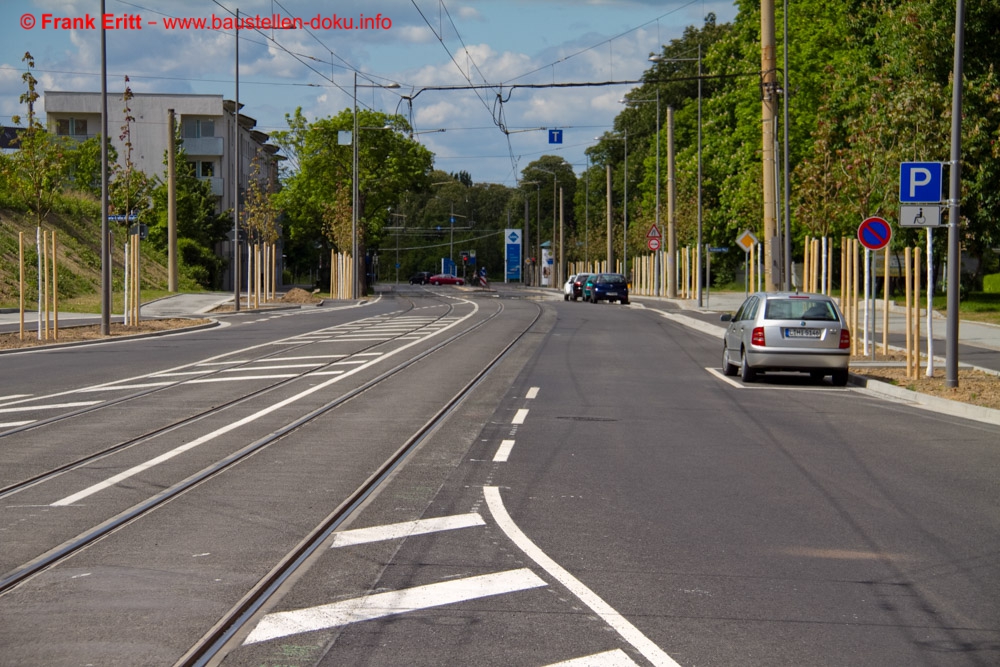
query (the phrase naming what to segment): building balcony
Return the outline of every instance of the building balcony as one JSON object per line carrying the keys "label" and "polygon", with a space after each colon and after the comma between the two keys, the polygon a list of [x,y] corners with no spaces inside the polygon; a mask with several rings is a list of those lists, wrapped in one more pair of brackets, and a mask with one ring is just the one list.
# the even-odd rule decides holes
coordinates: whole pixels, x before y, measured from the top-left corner
{"label": "building balcony", "polygon": [[200,138],[183,138],[183,147],[189,157],[214,156],[223,156],[223,137],[202,137]]}
{"label": "building balcony", "polygon": [[216,197],[223,197],[225,185],[223,177],[203,177],[198,180],[207,181],[211,187],[211,194]]}

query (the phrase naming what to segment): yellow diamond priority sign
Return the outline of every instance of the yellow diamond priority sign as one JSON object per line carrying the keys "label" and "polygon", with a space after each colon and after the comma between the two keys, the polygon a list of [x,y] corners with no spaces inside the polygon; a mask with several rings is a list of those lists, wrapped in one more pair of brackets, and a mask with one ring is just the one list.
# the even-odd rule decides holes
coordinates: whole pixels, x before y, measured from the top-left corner
{"label": "yellow diamond priority sign", "polygon": [[758,241],[754,234],[748,230],[746,230],[736,238],[736,242],[744,251],[747,254],[750,250]]}

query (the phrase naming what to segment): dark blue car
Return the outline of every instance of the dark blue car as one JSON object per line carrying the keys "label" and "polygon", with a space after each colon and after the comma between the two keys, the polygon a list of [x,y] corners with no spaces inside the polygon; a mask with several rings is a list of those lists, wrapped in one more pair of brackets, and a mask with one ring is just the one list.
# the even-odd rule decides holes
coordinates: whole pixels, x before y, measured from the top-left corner
{"label": "dark blue car", "polygon": [[617,301],[624,305],[629,304],[629,293],[627,280],[622,274],[614,273],[603,273],[590,276],[586,284],[584,297],[592,303],[597,303],[603,300],[611,302]]}

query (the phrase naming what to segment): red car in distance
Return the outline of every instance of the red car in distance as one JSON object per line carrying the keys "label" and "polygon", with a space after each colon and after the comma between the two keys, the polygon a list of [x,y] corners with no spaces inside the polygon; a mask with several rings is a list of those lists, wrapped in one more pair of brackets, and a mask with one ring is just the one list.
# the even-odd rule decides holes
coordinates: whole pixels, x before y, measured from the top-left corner
{"label": "red car in distance", "polygon": [[465,281],[461,278],[448,274],[437,274],[430,277],[427,282],[434,286],[443,285],[464,285]]}

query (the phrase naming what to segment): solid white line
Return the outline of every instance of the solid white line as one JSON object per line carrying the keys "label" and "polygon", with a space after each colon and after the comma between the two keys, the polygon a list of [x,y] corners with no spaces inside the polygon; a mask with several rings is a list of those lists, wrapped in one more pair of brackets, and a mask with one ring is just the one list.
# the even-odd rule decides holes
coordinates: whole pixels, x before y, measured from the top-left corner
{"label": "solid white line", "polygon": [[335,533],[331,548],[337,548],[354,545],[402,538],[410,536],[469,527],[486,525],[484,521],[478,513],[469,513],[460,515],[425,519],[373,527],[349,530]]}
{"label": "solid white line", "polygon": [[501,442],[501,444],[496,453],[493,460],[495,462],[507,462],[511,451],[516,441],[507,439]]}
{"label": "solid white line", "polygon": [[309,374],[314,376],[318,376],[341,375],[346,371],[340,370],[329,370],[325,371],[319,371]]}
{"label": "solid white line", "polygon": [[273,370],[291,368],[311,368],[323,365],[324,362],[312,362],[314,363],[292,364],[286,364],[267,366],[248,365],[248,366],[241,368],[234,368],[222,369],[218,372],[227,373],[234,373],[250,371]]}
{"label": "solid white line", "polygon": [[230,382],[247,380],[274,379],[298,377],[298,375],[293,373],[287,374],[250,375],[237,376],[235,375],[230,376],[195,379],[187,381],[184,384],[218,383],[223,382]]}
{"label": "solid white line", "polygon": [[530,540],[514,523],[505,509],[498,487],[483,487],[487,504],[496,522],[505,533],[524,553],[589,607],[653,664],[674,667],[680,667],[675,661],[602,599],[549,557]]}
{"label": "solid white line", "polygon": [[4,401],[14,399],[27,397],[32,396],[29,394],[17,394],[13,395],[4,396],[0,397],[0,401]]}
{"label": "solid white line", "polygon": [[511,423],[517,425],[523,424],[528,414],[529,410],[525,409],[518,409]]}
{"label": "solid white line", "polygon": [[191,376],[204,375],[212,371],[206,369],[206,370],[187,371],[167,372],[150,375],[149,377],[157,378],[162,377],[172,377]]}
{"label": "solid white line", "polygon": [[742,383],[737,381],[730,377],[726,376],[717,369],[710,367],[706,367],[705,370],[714,376],[734,387],[742,389],[746,387]]}
{"label": "solid white line", "polygon": [[170,380],[163,382],[158,382],[124,385],[104,385],[92,387],[88,387],[78,390],[79,393],[96,393],[115,390],[129,390],[146,388],[164,386],[174,384]]}
{"label": "solid white line", "polygon": [[331,628],[413,611],[545,586],[545,582],[530,570],[525,568],[516,570],[461,579],[361,597],[315,607],[266,615],[245,640],[244,646],[301,633]]}
{"label": "solid white line", "polygon": [[74,402],[59,404],[53,404],[0,408],[0,413],[22,412],[49,409],[90,406],[102,402],[100,401],[88,401],[86,402]]}
{"label": "solid white line", "polygon": [[4,423],[0,423],[0,428],[4,428],[13,427],[24,425],[32,423],[37,420],[29,420],[25,421],[9,422]]}
{"label": "solid white line", "polygon": [[528,391],[525,397],[527,399],[532,399],[536,398],[539,392],[540,388],[538,387],[531,387]]}
{"label": "solid white line", "polygon": [[552,663],[544,667],[637,667],[637,665],[625,652],[620,649],[613,650],[557,663]]}
{"label": "solid white line", "polygon": [[[314,393],[321,391],[334,384],[363,370],[366,366],[358,366],[344,373],[318,384],[290,397],[178,447],[139,465],[124,471],[105,480],[55,502],[50,506],[67,506],[125,480],[187,451],[265,416]],[[399,347],[371,360],[373,365],[416,345],[418,341]],[[464,318],[470,318],[478,312],[479,308],[478,304],[473,303],[473,310]],[[456,326],[462,320],[458,320],[450,326]],[[246,378],[232,378],[237,381]],[[203,382],[211,380],[199,380],[195,382]]]}

